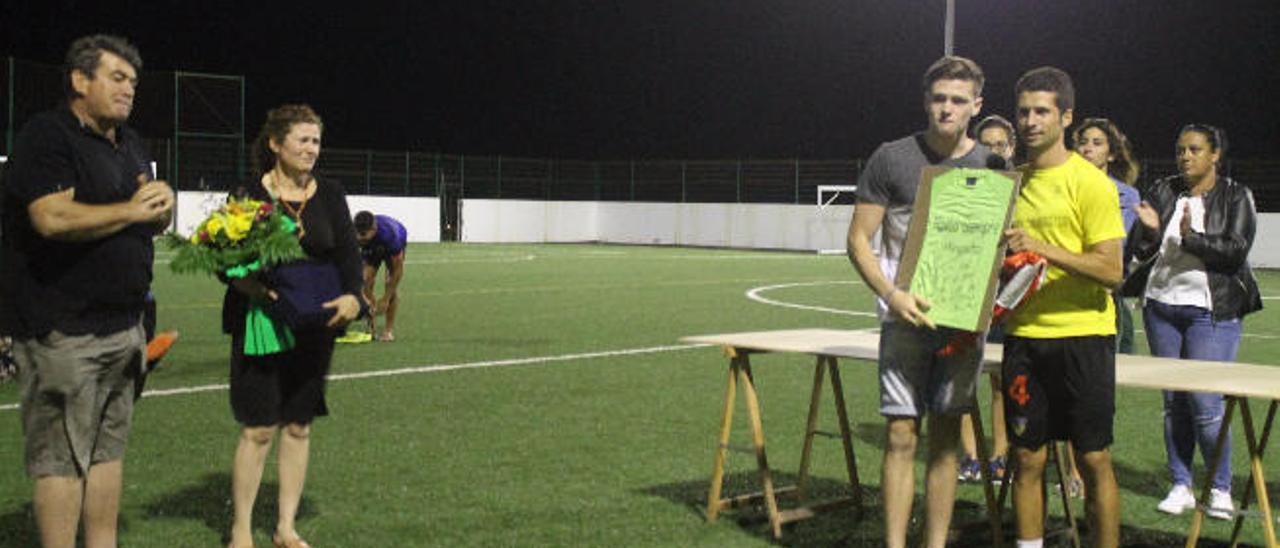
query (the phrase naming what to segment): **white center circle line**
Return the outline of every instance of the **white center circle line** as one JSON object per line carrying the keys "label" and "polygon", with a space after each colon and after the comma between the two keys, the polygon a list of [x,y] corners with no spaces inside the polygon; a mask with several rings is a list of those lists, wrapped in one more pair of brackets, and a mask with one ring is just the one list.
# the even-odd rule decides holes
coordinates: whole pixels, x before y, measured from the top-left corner
{"label": "white center circle line", "polygon": [[863,317],[877,317],[877,313],[847,310],[818,306],[790,303],[767,298],[761,295],[766,291],[794,287],[802,287],[824,285],[835,285],[858,284],[862,283],[855,281],[821,281],[817,282],[800,282],[756,287],[745,292],[745,296],[754,301],[769,305],[835,314]]}

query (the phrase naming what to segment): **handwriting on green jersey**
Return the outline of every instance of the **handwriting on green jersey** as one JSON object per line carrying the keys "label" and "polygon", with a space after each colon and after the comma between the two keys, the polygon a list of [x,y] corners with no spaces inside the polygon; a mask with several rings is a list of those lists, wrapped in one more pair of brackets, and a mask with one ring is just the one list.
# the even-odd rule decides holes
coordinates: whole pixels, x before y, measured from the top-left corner
{"label": "handwriting on green jersey", "polygon": [[932,305],[927,314],[937,325],[972,331],[979,330],[993,273],[993,269],[1016,187],[1015,181],[993,170],[958,168],[947,171],[933,179],[930,190],[928,216],[921,250],[909,291],[927,298]]}

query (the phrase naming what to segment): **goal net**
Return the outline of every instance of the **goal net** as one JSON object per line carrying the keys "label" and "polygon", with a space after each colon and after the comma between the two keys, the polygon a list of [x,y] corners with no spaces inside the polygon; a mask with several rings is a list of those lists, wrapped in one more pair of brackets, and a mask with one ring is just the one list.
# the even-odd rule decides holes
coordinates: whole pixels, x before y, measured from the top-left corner
{"label": "goal net", "polygon": [[815,219],[819,227],[819,233],[823,237],[816,251],[820,254],[842,254],[846,253],[845,244],[849,225],[852,215],[856,185],[817,185]]}

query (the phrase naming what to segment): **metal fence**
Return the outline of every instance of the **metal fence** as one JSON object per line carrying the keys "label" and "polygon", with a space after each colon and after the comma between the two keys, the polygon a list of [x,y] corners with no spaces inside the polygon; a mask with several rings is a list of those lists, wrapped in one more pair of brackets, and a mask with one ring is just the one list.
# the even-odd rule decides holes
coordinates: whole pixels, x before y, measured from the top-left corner
{"label": "metal fence", "polygon": [[[342,181],[349,193],[382,195],[437,196],[446,193],[461,197],[509,199],[698,202],[815,203],[818,185],[854,185],[863,164],[863,159],[817,160],[796,159],[778,160],[647,160],[595,161],[452,155],[433,153],[325,149],[317,169]],[[1280,213],[1280,159],[1227,159],[1221,172],[1250,186],[1259,211]],[[1156,179],[1177,173],[1175,162],[1170,158],[1141,160],[1140,191]]]}
{"label": "metal fence", "polygon": [[[1280,159],[1261,158],[1227,159],[1221,169],[1221,173],[1227,175],[1248,186],[1254,196],[1257,212],[1280,212]],[[1145,187],[1160,178],[1177,173],[1176,161],[1170,159],[1143,160],[1138,189],[1145,193]]]}
{"label": "metal fence", "polygon": [[[686,202],[814,203],[818,185],[853,185],[864,161],[857,159],[814,160],[802,159],[656,160],[649,159],[597,161],[461,155],[432,152],[325,148],[317,170],[342,182],[351,194],[464,198]],[[246,173],[244,79],[238,76],[176,72],[147,71],[142,76],[131,124],[144,136],[158,137],[147,141],[158,166],[158,175],[180,190],[226,190],[244,180]],[[0,127],[4,132],[2,155],[10,152],[16,132],[28,118],[63,101],[61,73],[57,67],[5,57],[0,76]],[[1280,159],[1229,159],[1223,169],[1252,188],[1259,211],[1280,212]],[[1144,160],[1140,186],[1176,171],[1172,159]]]}
{"label": "metal fence", "polygon": [[[182,190],[221,185],[245,177],[244,124],[244,80],[241,76],[148,70],[141,73],[130,125],[145,137],[158,166],[160,175]],[[3,131],[0,155],[6,155],[12,150],[16,134],[25,123],[37,114],[55,107],[65,100],[62,70],[56,66],[7,57],[0,60],[0,127]]]}
{"label": "metal fence", "polygon": [[661,160],[587,161],[364,150],[325,149],[317,167],[319,172],[342,181],[348,193],[377,195],[436,196],[446,193],[469,198],[683,202],[814,203],[817,185],[852,184],[860,168],[861,160]]}

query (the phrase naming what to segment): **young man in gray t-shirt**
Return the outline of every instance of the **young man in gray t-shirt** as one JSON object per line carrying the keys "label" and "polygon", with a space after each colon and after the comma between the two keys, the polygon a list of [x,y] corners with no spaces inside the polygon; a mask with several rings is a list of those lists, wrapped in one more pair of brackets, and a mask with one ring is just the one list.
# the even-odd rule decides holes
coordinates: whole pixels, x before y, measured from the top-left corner
{"label": "young man in gray t-shirt", "polygon": [[[980,168],[988,166],[992,152],[966,135],[970,119],[981,110],[984,76],[977,63],[962,57],[943,57],[928,69],[923,77],[924,107],[929,123],[925,131],[881,145],[871,157],[857,180],[856,205],[848,236],[848,256],[866,285],[879,296],[878,304],[881,321],[880,356],[881,412],[886,418],[886,441],[881,480],[886,526],[885,540],[887,547],[904,547],[914,493],[914,459],[922,416],[929,419],[928,461],[926,499],[926,545],[944,547],[952,511],[957,478],[960,416],[974,407],[976,379],[980,368],[980,350],[976,347],[944,359],[934,353],[946,344],[952,331],[936,327],[924,313],[930,305],[920,296],[895,288],[894,281],[904,244],[922,168],[933,165]],[[872,239],[878,230],[881,234],[879,255],[873,250]]]}

